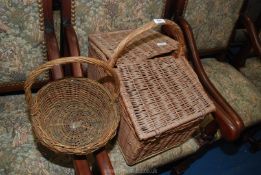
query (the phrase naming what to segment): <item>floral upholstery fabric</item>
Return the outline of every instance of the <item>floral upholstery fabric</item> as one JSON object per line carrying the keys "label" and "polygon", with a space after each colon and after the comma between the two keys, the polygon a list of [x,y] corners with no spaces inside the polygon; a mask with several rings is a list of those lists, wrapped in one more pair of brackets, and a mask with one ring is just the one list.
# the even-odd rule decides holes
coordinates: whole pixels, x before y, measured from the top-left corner
{"label": "floral upholstery fabric", "polygon": [[128,166],[125,161],[121,153],[119,145],[116,142],[113,146],[111,145],[108,146],[109,154],[110,159],[114,169],[116,175],[120,175],[125,174],[123,175],[132,174],[139,174],[143,173],[158,174],[156,168],[167,164],[196,152],[199,148],[199,146],[196,141],[196,140],[192,138],[180,146],[169,150],[149,159],[146,160],[133,166]]}
{"label": "floral upholstery fabric", "polygon": [[68,175],[74,175],[72,160],[69,156],[55,154],[44,147],[37,143],[32,133],[31,126],[26,108],[25,99],[24,95],[14,95],[12,96],[0,96],[0,163],[0,174],[3,175],[48,175],[61,175],[59,174]]}
{"label": "floral upholstery fabric", "polygon": [[239,12],[241,7],[243,3],[243,0],[188,0],[183,14],[184,18],[188,21],[192,28],[197,47],[200,51],[204,50],[222,48],[226,47],[230,38],[233,28],[239,16]]}
{"label": "floral upholstery fabric", "polygon": [[41,44],[43,40],[43,34],[40,30],[39,21],[39,17],[37,0],[25,0],[21,1],[13,0],[0,0],[0,85],[4,83],[17,82],[23,81],[26,79],[26,75],[34,68],[40,64],[43,63],[44,59],[42,55]]}
{"label": "floral upholstery fabric", "polygon": [[255,57],[253,58],[248,58],[244,67],[240,68],[240,72],[256,86],[260,93],[261,93],[261,62],[260,58]]}
{"label": "floral upholstery fabric", "polygon": [[238,71],[234,68],[228,64],[220,62],[213,58],[209,58],[207,59],[203,59],[202,62],[204,68],[207,74],[211,81],[221,94],[239,115],[241,116],[245,126],[250,126],[256,123],[261,122],[261,92],[246,78]]}
{"label": "floral upholstery fabric", "polygon": [[125,1],[117,0],[97,0],[93,1],[85,0],[76,0],[76,25],[75,27],[80,45],[81,53],[83,55],[88,55],[88,47],[87,38],[90,33],[105,32],[127,29],[131,29],[136,28],[149,21],[154,18],[159,18],[162,16],[162,12],[164,8],[165,1],[153,0],[123,0]]}

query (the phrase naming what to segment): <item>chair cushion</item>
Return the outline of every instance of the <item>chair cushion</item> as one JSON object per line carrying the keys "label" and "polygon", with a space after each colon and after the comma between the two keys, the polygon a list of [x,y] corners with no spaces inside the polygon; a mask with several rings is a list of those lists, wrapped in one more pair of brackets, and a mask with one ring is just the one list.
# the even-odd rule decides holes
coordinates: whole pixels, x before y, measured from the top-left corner
{"label": "chair cushion", "polygon": [[251,82],[232,66],[226,63],[220,62],[213,58],[209,58],[207,59],[203,59],[202,62],[204,68],[207,74],[211,81],[218,90],[227,101],[240,116],[241,116],[245,126],[249,126],[261,121],[261,94],[257,88]]}
{"label": "chair cushion", "polygon": [[114,1],[108,0],[110,1],[98,0],[93,1],[87,0],[77,0],[76,3],[76,27],[75,27],[79,42],[81,50],[82,55],[88,55],[88,37],[87,37],[90,33],[105,32],[128,29],[133,29],[138,27],[154,18],[160,18],[165,5],[165,1],[153,0],[146,1],[136,0],[126,0],[122,1],[118,0]]}
{"label": "chair cushion", "polygon": [[0,144],[1,142],[0,151],[0,174],[19,175],[37,174],[38,175],[42,174],[55,175],[61,174],[72,175],[74,174],[72,160],[69,156],[56,154],[50,151],[46,148],[38,144],[32,133],[31,126],[26,108],[25,99],[24,95],[14,95],[12,96],[0,96]]}
{"label": "chair cushion", "polygon": [[[23,81],[26,79],[26,75],[35,67],[44,62],[44,58],[42,55],[41,43],[43,40],[43,34],[40,30],[39,20],[38,18],[39,14],[38,12],[37,1],[6,1],[6,3],[0,3],[0,68],[0,85],[6,83],[14,83]],[[43,79],[47,77],[42,77]]]}
{"label": "chair cushion", "polygon": [[174,161],[182,158],[196,152],[199,148],[200,147],[197,142],[195,138],[191,138],[179,147],[173,148],[156,156],[155,156],[135,165],[131,166],[128,166],[125,161],[121,153],[119,145],[116,143],[109,145],[107,150],[109,150],[109,156],[115,172],[115,174],[134,174],[149,173],[153,174],[157,173],[155,168],[165,165]]}
{"label": "chair cushion", "polygon": [[244,67],[240,68],[240,72],[245,76],[256,86],[260,93],[261,91],[261,62],[260,58],[255,57],[253,58],[248,58]]}

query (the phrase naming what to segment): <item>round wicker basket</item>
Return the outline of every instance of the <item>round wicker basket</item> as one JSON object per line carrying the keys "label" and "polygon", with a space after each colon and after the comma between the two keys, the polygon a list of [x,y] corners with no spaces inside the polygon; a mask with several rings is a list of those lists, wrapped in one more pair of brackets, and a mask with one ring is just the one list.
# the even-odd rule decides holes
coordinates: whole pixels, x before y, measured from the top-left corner
{"label": "round wicker basket", "polygon": [[[114,70],[106,65],[105,63],[96,59],[83,57],[68,57],[49,61],[31,72],[25,83],[25,92],[26,98],[31,114],[31,120],[34,132],[36,136],[42,144],[54,151],[69,154],[75,154],[79,155],[84,154],[88,154],[102,147],[115,135],[120,119],[117,110],[116,100],[119,94],[120,89],[119,86],[120,85],[119,80]],[[70,63],[73,62],[87,63],[102,67],[108,74],[114,78],[115,92],[113,93],[109,92],[104,86],[93,80],[85,78],[67,78],[51,82],[42,88],[33,96],[31,91],[31,87],[35,80],[42,72],[52,68],[54,65]]]}

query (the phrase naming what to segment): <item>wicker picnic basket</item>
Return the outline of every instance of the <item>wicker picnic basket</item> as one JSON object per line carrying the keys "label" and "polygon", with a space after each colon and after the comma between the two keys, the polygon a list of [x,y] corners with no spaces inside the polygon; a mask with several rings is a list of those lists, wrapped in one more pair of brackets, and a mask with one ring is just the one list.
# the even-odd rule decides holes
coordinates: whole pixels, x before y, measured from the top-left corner
{"label": "wicker picnic basket", "polygon": [[[31,72],[25,83],[25,95],[31,114],[31,121],[33,130],[37,138],[43,145],[56,152],[60,152],[70,154],[78,154],[76,155],[88,154],[104,146],[116,133],[119,122],[119,117],[116,102],[119,92],[119,80],[114,70],[101,61],[96,59],[83,57],[68,57],[50,61],[40,66]],[[115,87],[115,92],[111,93],[107,88],[95,81],[85,78],[66,78],[48,83],[48,84],[43,87],[33,96],[31,91],[31,87],[39,75],[45,71],[53,68],[53,66],[61,64],[73,63],[74,62],[93,64],[103,68],[107,74],[113,78],[113,84]]]}
{"label": "wicker picnic basket", "polygon": [[[159,25],[157,21],[151,22],[138,29],[131,31],[121,31],[115,32],[94,34],[89,36],[89,54],[94,57],[104,61],[108,61],[110,66],[115,66],[115,69],[120,79],[121,87],[120,100],[119,98],[121,119],[117,140],[120,146],[121,150],[128,165],[132,165],[169,149],[178,146],[188,140],[198,128],[200,123],[207,114],[215,110],[213,103],[208,97],[193,70],[184,56],[184,41],[182,33],[178,25],[171,21],[167,20],[161,20],[161,25],[168,28],[171,38],[157,31],[152,29]],[[94,65],[89,67],[88,75],[104,84],[110,88],[112,84],[101,69],[97,69]]]}

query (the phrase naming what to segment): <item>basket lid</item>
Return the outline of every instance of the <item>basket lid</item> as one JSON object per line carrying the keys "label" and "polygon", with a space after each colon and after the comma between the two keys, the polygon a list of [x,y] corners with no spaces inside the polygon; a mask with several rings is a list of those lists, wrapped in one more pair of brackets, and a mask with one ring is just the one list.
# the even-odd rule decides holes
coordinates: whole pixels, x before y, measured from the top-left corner
{"label": "basket lid", "polygon": [[170,129],[180,130],[185,128],[185,126],[191,122],[199,121],[207,114],[215,110],[215,106],[214,105],[205,92],[196,75],[184,56],[175,60],[172,56],[166,56],[147,60],[142,62],[129,64],[121,64],[116,68],[121,81],[121,93],[123,101],[130,116],[133,125],[140,140],[144,140],[161,134]]}
{"label": "basket lid", "polygon": [[[117,64],[137,62],[143,60],[172,52],[178,48],[178,42],[165,35],[164,35],[157,31],[153,30],[145,31],[140,37],[135,38],[131,44],[125,49],[124,54],[118,59]],[[122,30],[124,31],[111,32],[105,33],[93,34],[89,36],[90,45],[93,44],[103,52],[106,55],[107,59],[110,59],[112,55],[114,50],[118,45],[132,30]]]}
{"label": "basket lid", "polygon": [[[132,42],[118,60],[116,71],[121,81],[121,94],[125,109],[129,115],[128,121],[134,128],[137,135],[140,140],[145,140],[162,134],[171,129],[176,131],[184,129],[192,123],[197,123],[203,119],[205,115],[215,110],[214,104],[208,97],[199,81],[197,76],[187,61],[185,57],[173,58],[170,53],[178,49],[178,42],[154,30],[150,30],[145,32],[139,37]],[[90,46],[95,46],[94,51],[98,49],[104,60],[104,54],[109,60],[118,44],[132,31],[121,31],[117,32],[95,34],[90,36]]]}

